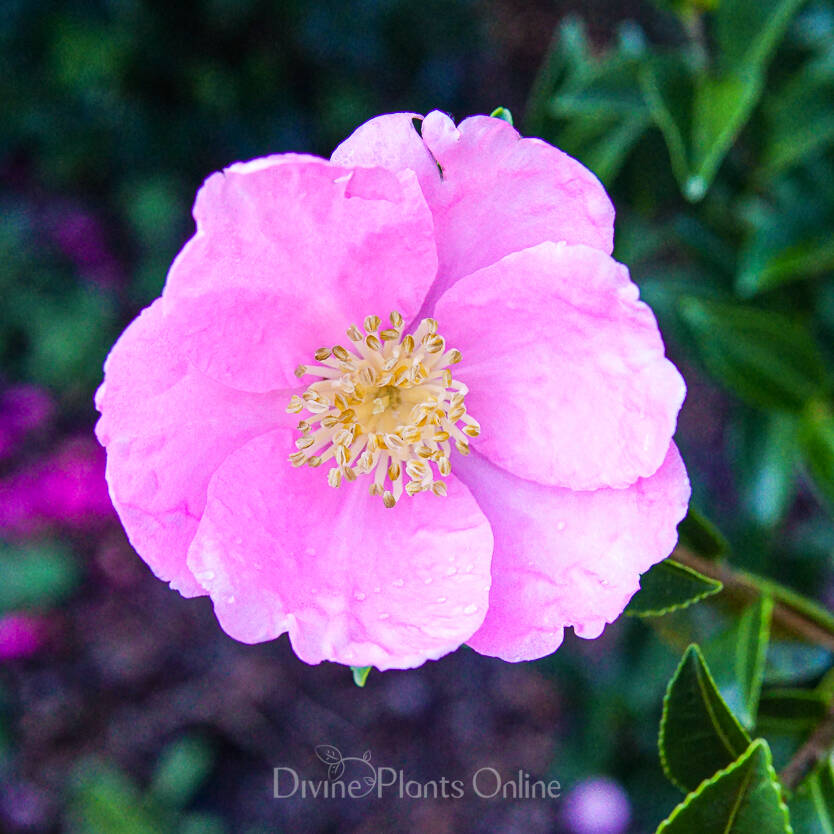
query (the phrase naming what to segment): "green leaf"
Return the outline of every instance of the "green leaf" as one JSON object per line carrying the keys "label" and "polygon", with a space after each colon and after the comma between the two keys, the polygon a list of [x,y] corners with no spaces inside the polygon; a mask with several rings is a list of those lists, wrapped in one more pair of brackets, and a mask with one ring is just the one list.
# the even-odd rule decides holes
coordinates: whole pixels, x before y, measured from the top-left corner
{"label": "green leaf", "polygon": [[684,193],[690,200],[698,200],[705,194],[716,174],[720,165],[755,106],[762,92],[763,78],[759,73],[740,72],[716,76],[700,76],[696,83],[696,91],[693,107],[690,170],[688,178],[684,185]]}
{"label": "green leaf", "polygon": [[658,616],[686,607],[722,590],[722,583],[707,577],[690,568],[669,559],[655,565],[641,577],[641,588],[634,596],[625,610],[626,614],[643,617]]}
{"label": "green leaf", "polygon": [[794,829],[801,834],[834,834],[834,769],[830,758],[801,783],[788,804]]}
{"label": "green leaf", "polygon": [[773,528],[783,520],[796,494],[798,457],[796,438],[797,422],[793,415],[778,413],[764,415],[751,409],[739,422],[737,443],[733,463],[739,471],[739,485],[742,503],[753,520],[764,527]]}
{"label": "green leaf", "polygon": [[763,739],[756,739],[737,760],[705,782],[685,798],[659,827],[655,834],[793,834],[787,808],[782,800],[780,787],[773,767],[769,747]]}
{"label": "green leaf", "polygon": [[724,536],[716,526],[694,506],[690,504],[686,517],[678,526],[679,541],[683,545],[702,557],[710,559],[716,559],[724,555],[729,549],[729,544]]}
{"label": "green leaf", "polygon": [[557,76],[551,73],[547,90],[543,76],[534,97],[542,109],[538,119],[543,133],[567,152],[575,155],[605,182],[613,180],[631,150],[651,123],[651,116],[639,88],[638,71],[645,48],[643,33],[634,25],[621,27],[617,44],[600,58],[592,58],[586,48],[561,46],[565,68]]}
{"label": "green leaf", "polygon": [[174,808],[181,808],[186,806],[211,772],[214,762],[214,755],[211,748],[205,740],[197,737],[188,736],[175,741],[163,750],[155,771],[150,789],[150,795],[161,804]]}
{"label": "green leaf", "polygon": [[721,163],[750,114],[762,91],[763,82],[760,74],[747,71],[713,75],[700,70],[694,63],[668,56],[645,64],[640,75],[641,85],[655,122],[664,135],[675,175],[687,200],[698,201],[704,197]]}
{"label": "green leaf", "polygon": [[641,83],[654,120],[664,135],[674,172],[687,199],[696,202],[705,196],[722,162],[762,95],[767,61],[802,0],[722,0],[715,14],[716,44],[718,48],[718,59],[716,68],[704,69],[702,61],[670,55],[647,63],[641,72]]}
{"label": "green leaf", "polygon": [[664,701],[659,737],[659,747],[662,764],[667,777],[682,790],[692,790],[718,770],[732,763],[749,745],[750,738],[721,697],[699,647],[693,644],[689,646],[668,686]]}
{"label": "green leaf", "polygon": [[764,108],[767,127],[764,132],[765,144],[763,164],[763,172],[765,176],[771,177],[796,164],[834,142],[834,112],[829,104],[834,96],[834,49],[830,45],[825,53],[810,60],[781,87],[766,99]]}
{"label": "green leaf", "polygon": [[51,606],[61,601],[71,594],[80,580],[80,570],[72,554],[65,545],[55,540],[16,546],[0,543],[0,613],[16,609]]}
{"label": "green leaf", "polygon": [[[812,181],[799,180],[780,184],[781,188],[768,203],[753,203],[747,213],[752,224],[752,232],[746,241],[739,256],[736,288],[739,294],[747,297],[776,288],[787,283],[826,275],[834,266],[834,244],[831,239],[830,231],[834,216],[834,207],[829,196]],[[819,182],[826,180],[826,171],[814,172]]]}
{"label": "green leaf", "polygon": [[770,630],[773,600],[765,594],[744,610],[731,627],[702,647],[703,651],[717,686],[728,706],[748,730],[755,725],[759,699],[763,681]]}
{"label": "green leaf", "polygon": [[90,761],[79,767],[73,788],[71,804],[72,814],[79,823],[76,829],[87,834],[156,834],[165,827],[160,828],[160,820],[143,806],[142,798],[136,786],[120,771],[104,762]]}
{"label": "green leaf", "polygon": [[757,731],[764,731],[809,733],[828,713],[828,699],[821,693],[813,690],[794,688],[783,688],[766,691],[762,694],[757,719]]}
{"label": "green leaf", "polygon": [[489,115],[494,118],[498,118],[507,122],[511,125],[513,125],[513,119],[511,111],[507,108],[503,107],[498,107],[492,111]]}
{"label": "green leaf", "polygon": [[780,314],[729,303],[716,302],[687,296],[679,304],[680,313],[694,337],[706,367],[713,376],[740,397],[754,405],[768,409],[799,412],[812,398],[820,395],[825,389],[827,378],[825,363],[807,328]]}
{"label": "green leaf", "polygon": [[807,471],[821,500],[828,505],[829,510],[834,514],[834,416],[829,409],[821,404],[813,404],[802,417],[798,437],[802,458]]}
{"label": "green leaf", "polygon": [[365,686],[367,679],[372,668],[371,666],[361,667],[351,667],[354,683],[361,688]]}
{"label": "green leaf", "polygon": [[721,0],[714,17],[714,31],[720,66],[723,71],[762,71],[773,51],[804,0]]}

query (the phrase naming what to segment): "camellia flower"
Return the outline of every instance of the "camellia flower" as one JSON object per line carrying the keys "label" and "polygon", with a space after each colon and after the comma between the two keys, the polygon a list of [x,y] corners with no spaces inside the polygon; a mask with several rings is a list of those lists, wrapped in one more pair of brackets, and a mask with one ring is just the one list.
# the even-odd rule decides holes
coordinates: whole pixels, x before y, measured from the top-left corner
{"label": "camellia flower", "polygon": [[356,666],[409,668],[468,644],[479,652],[513,661],[542,657],[558,648],[569,625],[582,637],[597,637],[637,590],[641,573],[670,553],[690,495],[685,469],[671,439],[686,387],[665,353],[654,317],[612,252],[613,208],[598,180],[578,162],[538,139],[524,139],[504,120],[476,116],[458,124],[434,111],[421,122],[411,114],[382,115],[361,126],[329,160],[289,153],[233,165],[205,181],[194,206],[197,231],[172,264],[162,296],[132,323],[111,352],[97,400],[111,496],[134,546],[159,577],[186,596],[209,594],[225,632],[244,642],[266,641],[288,632],[295,653],[310,664],[328,660]]}

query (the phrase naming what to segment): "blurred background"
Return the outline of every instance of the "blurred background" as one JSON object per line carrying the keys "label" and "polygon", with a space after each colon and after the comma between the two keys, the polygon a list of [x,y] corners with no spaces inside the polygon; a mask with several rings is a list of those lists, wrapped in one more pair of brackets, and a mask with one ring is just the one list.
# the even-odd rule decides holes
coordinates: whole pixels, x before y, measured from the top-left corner
{"label": "blurred background", "polygon": [[[504,105],[524,134],[544,137],[591,166],[607,186],[618,209],[617,250],[660,320],[670,354],[687,378],[689,393],[677,434],[693,483],[695,506],[723,532],[713,536],[737,566],[767,574],[829,606],[834,600],[834,436],[829,379],[834,344],[834,2],[792,0],[563,0],[283,0],[186,0],[182,2],[3,0],[0,21],[0,824],[3,832],[366,832],[393,831],[618,834],[652,831],[681,797],[663,777],[655,743],[664,687],[693,631],[706,638],[721,631],[722,611],[705,604],[655,626],[626,616],[590,643],[569,635],[556,655],[533,664],[510,665],[464,650],[412,672],[373,673],[362,690],[343,666],[306,667],[283,640],[260,646],[239,645],[219,630],[207,599],[185,600],[154,578],[128,545],[108,500],[92,402],[106,352],[125,325],[160,292],[169,263],[192,231],[191,202],[205,176],[234,161],[290,150],[327,154],[360,123],[382,111],[442,109],[459,119]],[[399,770],[416,780],[468,779],[479,767],[561,781],[562,797],[549,801],[367,799],[356,801],[272,799],[272,767],[291,766],[312,780],[325,776],[313,748],[321,743]],[[787,643],[769,654],[765,684],[818,679],[832,663],[826,650]]]}

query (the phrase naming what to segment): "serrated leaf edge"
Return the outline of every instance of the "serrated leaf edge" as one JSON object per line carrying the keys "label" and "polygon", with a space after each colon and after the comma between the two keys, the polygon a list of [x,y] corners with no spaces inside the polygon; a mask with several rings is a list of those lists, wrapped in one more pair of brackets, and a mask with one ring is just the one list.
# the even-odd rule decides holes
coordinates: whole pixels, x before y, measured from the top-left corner
{"label": "serrated leaf edge", "polygon": [[[694,652],[700,662],[709,682],[712,686],[717,696],[743,735],[749,740],[749,734],[726,703],[717,686],[699,646],[693,643],[688,646],[667,686],[663,701],[662,713],[658,736],[658,745],[659,755],[664,773],[671,783],[685,793],[689,793],[689,789],[679,782],[671,773],[665,752],[663,742],[668,716],[670,694],[675,683],[678,679],[690,652]],[[725,745],[729,752],[733,752],[725,741]]]}
{"label": "serrated leaf edge", "polygon": [[687,608],[696,603],[723,590],[723,585],[720,581],[704,575],[690,567],[672,559],[668,558],[656,564],[668,564],[685,572],[704,582],[714,586],[685,601],[660,608],[630,612],[627,608],[624,612],[627,616],[638,617],[649,617],[662,616],[669,613]]}
{"label": "serrated leaf edge", "polygon": [[778,804],[784,819],[785,829],[784,834],[794,834],[790,821],[789,812],[782,795],[782,790],[775,771],[772,765],[772,758],[769,746],[764,739],[759,738],[754,740],[742,754],[732,763],[701,783],[695,790],[689,793],[675,808],[667,819],[661,822],[654,834],[663,834],[664,830],[694,801],[710,786],[714,784],[733,770],[741,766],[760,748],[764,748],[765,754],[765,767],[770,781],[776,791],[778,799]]}

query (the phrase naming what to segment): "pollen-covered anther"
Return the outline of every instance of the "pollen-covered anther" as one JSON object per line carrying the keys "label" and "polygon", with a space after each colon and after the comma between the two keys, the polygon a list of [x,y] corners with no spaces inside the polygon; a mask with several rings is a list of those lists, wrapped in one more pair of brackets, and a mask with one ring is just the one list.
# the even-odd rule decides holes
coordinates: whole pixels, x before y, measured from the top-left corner
{"label": "pollen-covered anther", "polygon": [[370,478],[369,494],[380,497],[385,508],[393,508],[405,492],[409,497],[424,492],[439,496],[447,495],[447,486],[440,478],[450,476],[452,447],[462,454],[469,454],[469,439],[479,436],[481,426],[467,413],[464,401],[468,388],[453,378],[450,366],[462,361],[460,351],[448,348],[435,319],[424,318],[412,333],[403,335],[404,319],[400,313],[392,311],[384,328],[379,317],[371,314],[363,319],[364,330],[352,323],[346,330],[349,348],[339,344],[314,351],[316,364],[298,365],[296,375],[316,378],[301,396],[292,395],[286,410],[290,413],[310,412],[297,426],[301,434],[289,459],[293,466],[331,464],[326,475],[329,486],[336,488],[363,475]]}

